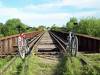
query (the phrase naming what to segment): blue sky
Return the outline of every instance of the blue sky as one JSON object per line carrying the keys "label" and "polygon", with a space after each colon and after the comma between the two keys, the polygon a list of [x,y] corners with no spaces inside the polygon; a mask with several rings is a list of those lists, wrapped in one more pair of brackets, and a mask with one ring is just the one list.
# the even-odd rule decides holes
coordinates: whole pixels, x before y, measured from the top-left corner
{"label": "blue sky", "polygon": [[9,19],[13,18],[17,18],[21,19],[22,22],[30,26],[40,26],[38,25],[52,26],[53,24],[57,24],[59,26],[65,25],[68,20],[69,22],[70,17],[75,17],[79,19],[84,18],[89,16],[93,16],[99,18],[100,18],[100,0],[0,0],[0,22],[6,23],[5,22]]}

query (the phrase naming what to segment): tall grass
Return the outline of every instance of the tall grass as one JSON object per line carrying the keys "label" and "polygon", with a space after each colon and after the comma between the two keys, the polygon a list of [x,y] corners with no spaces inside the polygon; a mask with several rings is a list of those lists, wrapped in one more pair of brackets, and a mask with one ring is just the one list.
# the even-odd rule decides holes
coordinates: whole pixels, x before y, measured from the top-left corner
{"label": "tall grass", "polygon": [[30,57],[30,62],[28,62],[29,66],[28,73],[28,75],[53,75],[55,67],[56,67],[56,63],[50,62],[52,63],[48,62],[48,60],[47,59],[43,59],[36,56],[32,57]]}
{"label": "tall grass", "polygon": [[94,68],[96,73],[98,75],[100,75],[100,54],[85,54],[85,56],[89,61],[89,62],[92,66],[93,70]]}
{"label": "tall grass", "polygon": [[18,57],[17,58],[14,62],[12,65],[11,63],[11,66],[6,70],[8,71],[5,71],[3,75],[20,75],[21,69],[22,60]]}
{"label": "tall grass", "polygon": [[27,60],[27,57],[26,60],[23,64],[23,60],[22,62],[21,58],[17,57],[17,58],[14,62],[9,68],[10,69],[6,69],[8,70],[2,75],[53,75],[54,73],[54,72],[56,65],[56,61],[54,64],[53,61],[51,62],[48,61],[48,59],[43,59],[36,56],[29,56]]}
{"label": "tall grass", "polygon": [[63,57],[60,61],[58,65],[58,67],[56,71],[56,74],[54,75],[80,75],[80,67],[81,67],[80,63],[76,58],[72,57],[72,58],[66,56],[64,57]]}
{"label": "tall grass", "polygon": [[67,56],[63,57],[63,59],[59,62],[58,69],[56,71],[55,75],[100,75],[100,71],[99,73],[92,65],[85,64],[81,64],[83,63],[76,57],[70,57]]}
{"label": "tall grass", "polygon": [[[13,66],[9,67],[11,68],[6,71],[4,75],[100,75],[100,67],[97,66],[100,65],[99,63],[97,64],[96,62],[94,66],[94,63],[86,64],[82,63],[82,61],[77,57],[71,57],[65,56],[58,60],[60,61],[56,62],[52,61],[54,60],[50,61],[50,59],[48,62],[48,59],[39,58],[39,57],[31,55],[30,57],[29,55],[28,59],[27,57],[25,63],[23,63],[21,59],[18,57],[14,64],[11,65]],[[100,58],[98,57],[99,58],[94,57],[89,57],[88,59],[92,60],[92,59],[93,58],[93,59],[94,60],[92,61],[97,60]],[[26,70],[24,69],[26,68]],[[26,64],[26,67],[25,66]]]}
{"label": "tall grass", "polygon": [[2,68],[6,63],[10,61],[12,57],[7,57],[5,58],[0,58],[0,68]]}

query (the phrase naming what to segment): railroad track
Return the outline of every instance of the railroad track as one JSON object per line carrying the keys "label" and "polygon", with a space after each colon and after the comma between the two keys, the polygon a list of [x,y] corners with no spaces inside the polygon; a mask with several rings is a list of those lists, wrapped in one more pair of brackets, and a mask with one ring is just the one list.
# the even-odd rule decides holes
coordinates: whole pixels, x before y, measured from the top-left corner
{"label": "railroad track", "polygon": [[65,43],[58,37],[51,32],[45,32],[44,34],[38,42],[38,43],[35,48],[36,52],[36,55],[40,57],[51,59],[59,58],[62,54],[63,55],[66,50],[65,47]]}

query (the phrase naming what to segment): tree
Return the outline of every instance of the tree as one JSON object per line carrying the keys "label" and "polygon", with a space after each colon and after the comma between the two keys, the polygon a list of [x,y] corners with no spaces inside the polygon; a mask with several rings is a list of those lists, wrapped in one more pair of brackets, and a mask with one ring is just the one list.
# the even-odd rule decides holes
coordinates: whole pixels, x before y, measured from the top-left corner
{"label": "tree", "polygon": [[56,26],[56,24],[54,24],[51,26],[51,30],[54,31],[60,31],[60,27]]}
{"label": "tree", "polygon": [[91,18],[81,19],[79,25],[80,25],[78,31],[76,32],[89,35],[94,36],[100,36],[100,29],[99,31],[100,25],[100,21],[99,23],[100,19],[97,19],[93,17]]}
{"label": "tree", "polygon": [[7,21],[2,29],[2,32],[4,36],[16,34],[20,33],[19,32],[18,26],[19,28],[20,26],[20,32],[26,32],[27,30],[25,29],[29,26],[27,26],[20,21],[20,19],[17,19],[13,18],[15,19],[10,19]]}
{"label": "tree", "polygon": [[43,31],[47,28],[45,26],[41,25],[36,29],[39,31]]}
{"label": "tree", "polygon": [[4,25],[1,30],[2,34],[5,36],[10,35],[9,28],[8,27]]}
{"label": "tree", "polygon": [[3,23],[0,23],[0,36],[2,36],[2,33]]}
{"label": "tree", "polygon": [[75,29],[77,33],[86,34],[92,36],[96,36],[100,37],[100,19],[96,19],[95,17],[90,17],[82,19],[79,21],[79,25],[75,26],[74,23],[76,22],[77,24],[77,19],[73,18],[71,18],[69,22],[68,21],[66,27],[67,25],[67,31],[73,30],[73,27]]}
{"label": "tree", "polygon": [[77,23],[77,19],[74,17],[70,18],[70,20],[71,21],[67,22],[66,27],[67,27],[67,31],[69,31],[73,30],[74,26],[75,26],[74,23]]}

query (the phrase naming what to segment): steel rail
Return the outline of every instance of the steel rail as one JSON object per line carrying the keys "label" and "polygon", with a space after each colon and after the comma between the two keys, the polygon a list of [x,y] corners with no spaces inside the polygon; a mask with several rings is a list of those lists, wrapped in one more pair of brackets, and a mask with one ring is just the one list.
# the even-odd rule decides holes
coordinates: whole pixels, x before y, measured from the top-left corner
{"label": "steel rail", "polygon": [[66,43],[57,36],[51,32],[50,33],[51,35],[56,41],[60,46],[60,49],[63,50],[63,53],[66,53],[66,47],[65,49]]}
{"label": "steel rail", "polygon": [[[58,37],[54,34],[52,32],[49,32],[50,35],[51,35],[51,37],[55,40],[59,46],[57,46],[62,51],[61,53],[65,53],[66,51],[65,47],[64,46],[65,46],[65,44],[64,41],[63,41]],[[42,37],[40,37],[40,39],[35,44],[34,46],[33,49],[36,49],[36,47],[37,47],[40,41],[43,38],[43,36]],[[37,50],[35,50],[35,54],[37,54]],[[40,52],[44,54],[45,52]],[[53,52],[51,52],[51,55]],[[33,50],[34,51],[34,50]],[[34,52],[33,52],[34,53]],[[47,53],[48,54],[48,53]]]}

